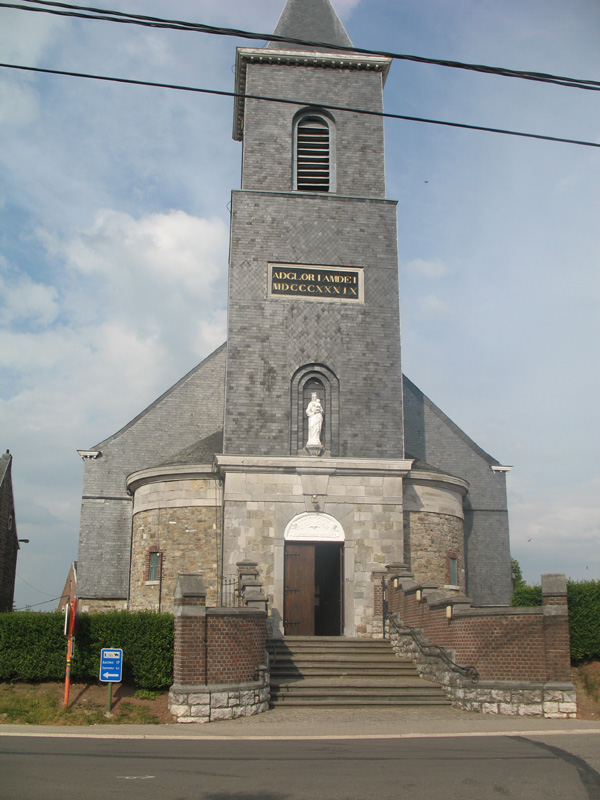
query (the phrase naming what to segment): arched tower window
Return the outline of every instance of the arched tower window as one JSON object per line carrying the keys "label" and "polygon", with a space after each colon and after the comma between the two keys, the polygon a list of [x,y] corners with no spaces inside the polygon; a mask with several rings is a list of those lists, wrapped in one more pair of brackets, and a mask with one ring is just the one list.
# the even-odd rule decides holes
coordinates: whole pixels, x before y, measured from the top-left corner
{"label": "arched tower window", "polygon": [[294,189],[301,191],[322,192],[327,193],[335,190],[334,148],[334,128],[332,120],[322,111],[304,110],[296,115],[294,123]]}
{"label": "arched tower window", "polygon": [[303,452],[308,438],[308,418],[306,414],[306,409],[311,400],[312,393],[316,393],[321,402],[324,412],[321,434],[321,440],[325,453],[335,457],[339,455],[339,382],[335,374],[327,366],[320,364],[309,364],[298,369],[291,379],[291,409],[290,454],[296,455]]}

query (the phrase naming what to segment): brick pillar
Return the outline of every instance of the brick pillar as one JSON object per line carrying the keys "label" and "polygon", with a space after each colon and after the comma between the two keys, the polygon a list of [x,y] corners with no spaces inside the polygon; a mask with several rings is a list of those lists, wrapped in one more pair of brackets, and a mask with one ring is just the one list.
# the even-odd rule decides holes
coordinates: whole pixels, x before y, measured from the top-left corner
{"label": "brick pillar", "polygon": [[372,571],[372,576],[374,588],[374,615],[380,617],[383,615],[383,584],[387,573],[384,569]]}
{"label": "brick pillar", "polygon": [[384,638],[383,598],[384,600],[384,583],[387,572],[385,569],[372,570],[372,575],[374,595],[373,614],[372,630],[371,632],[372,638],[379,639]]}
{"label": "brick pillar", "polygon": [[546,665],[546,681],[571,681],[571,667],[567,591],[566,580],[564,574],[546,574],[541,577],[542,589],[544,642]]}
{"label": "brick pillar", "polygon": [[203,579],[200,575],[181,574],[178,578],[174,594],[174,684],[185,686],[194,686],[207,684],[206,644],[206,591]]}

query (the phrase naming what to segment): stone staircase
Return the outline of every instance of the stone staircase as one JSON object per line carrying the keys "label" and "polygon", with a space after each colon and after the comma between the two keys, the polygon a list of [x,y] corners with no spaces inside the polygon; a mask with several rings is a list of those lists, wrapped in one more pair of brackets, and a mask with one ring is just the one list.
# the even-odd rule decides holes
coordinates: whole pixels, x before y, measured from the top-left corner
{"label": "stone staircase", "polygon": [[420,678],[411,661],[399,659],[394,653],[388,640],[353,639],[338,637],[289,637],[269,641],[271,685],[271,705],[278,707],[308,707],[415,706],[450,705],[442,688],[438,685]]}

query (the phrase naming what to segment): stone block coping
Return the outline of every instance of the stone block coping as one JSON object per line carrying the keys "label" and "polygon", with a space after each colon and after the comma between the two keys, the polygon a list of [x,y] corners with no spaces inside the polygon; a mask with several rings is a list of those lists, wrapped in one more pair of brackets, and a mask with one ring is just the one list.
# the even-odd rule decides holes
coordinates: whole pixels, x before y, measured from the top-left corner
{"label": "stone block coping", "polygon": [[285,456],[281,457],[237,455],[215,455],[218,469],[223,473],[234,472],[317,474],[398,477],[403,477],[411,470],[413,459],[390,460],[382,459],[371,459]]}

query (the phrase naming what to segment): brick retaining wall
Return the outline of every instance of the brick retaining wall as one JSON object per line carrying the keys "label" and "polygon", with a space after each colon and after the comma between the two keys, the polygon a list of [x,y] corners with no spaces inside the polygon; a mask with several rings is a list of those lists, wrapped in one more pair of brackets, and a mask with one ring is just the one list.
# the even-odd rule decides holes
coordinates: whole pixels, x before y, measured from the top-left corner
{"label": "brick retaining wall", "polygon": [[[528,608],[497,607],[475,609],[464,595],[447,595],[439,587],[415,582],[411,573],[390,571],[387,577],[388,612],[396,625],[390,624],[390,637],[398,654],[414,660],[423,676],[444,684],[454,703],[462,708],[496,713],[537,714],[547,716],[569,717],[576,715],[575,692],[571,680],[569,631],[565,577],[560,575],[542,575],[543,606]],[[464,674],[453,670],[426,645],[438,645],[459,665],[476,667],[480,682],[473,685]],[[414,636],[425,646],[425,653],[417,645]]]}

